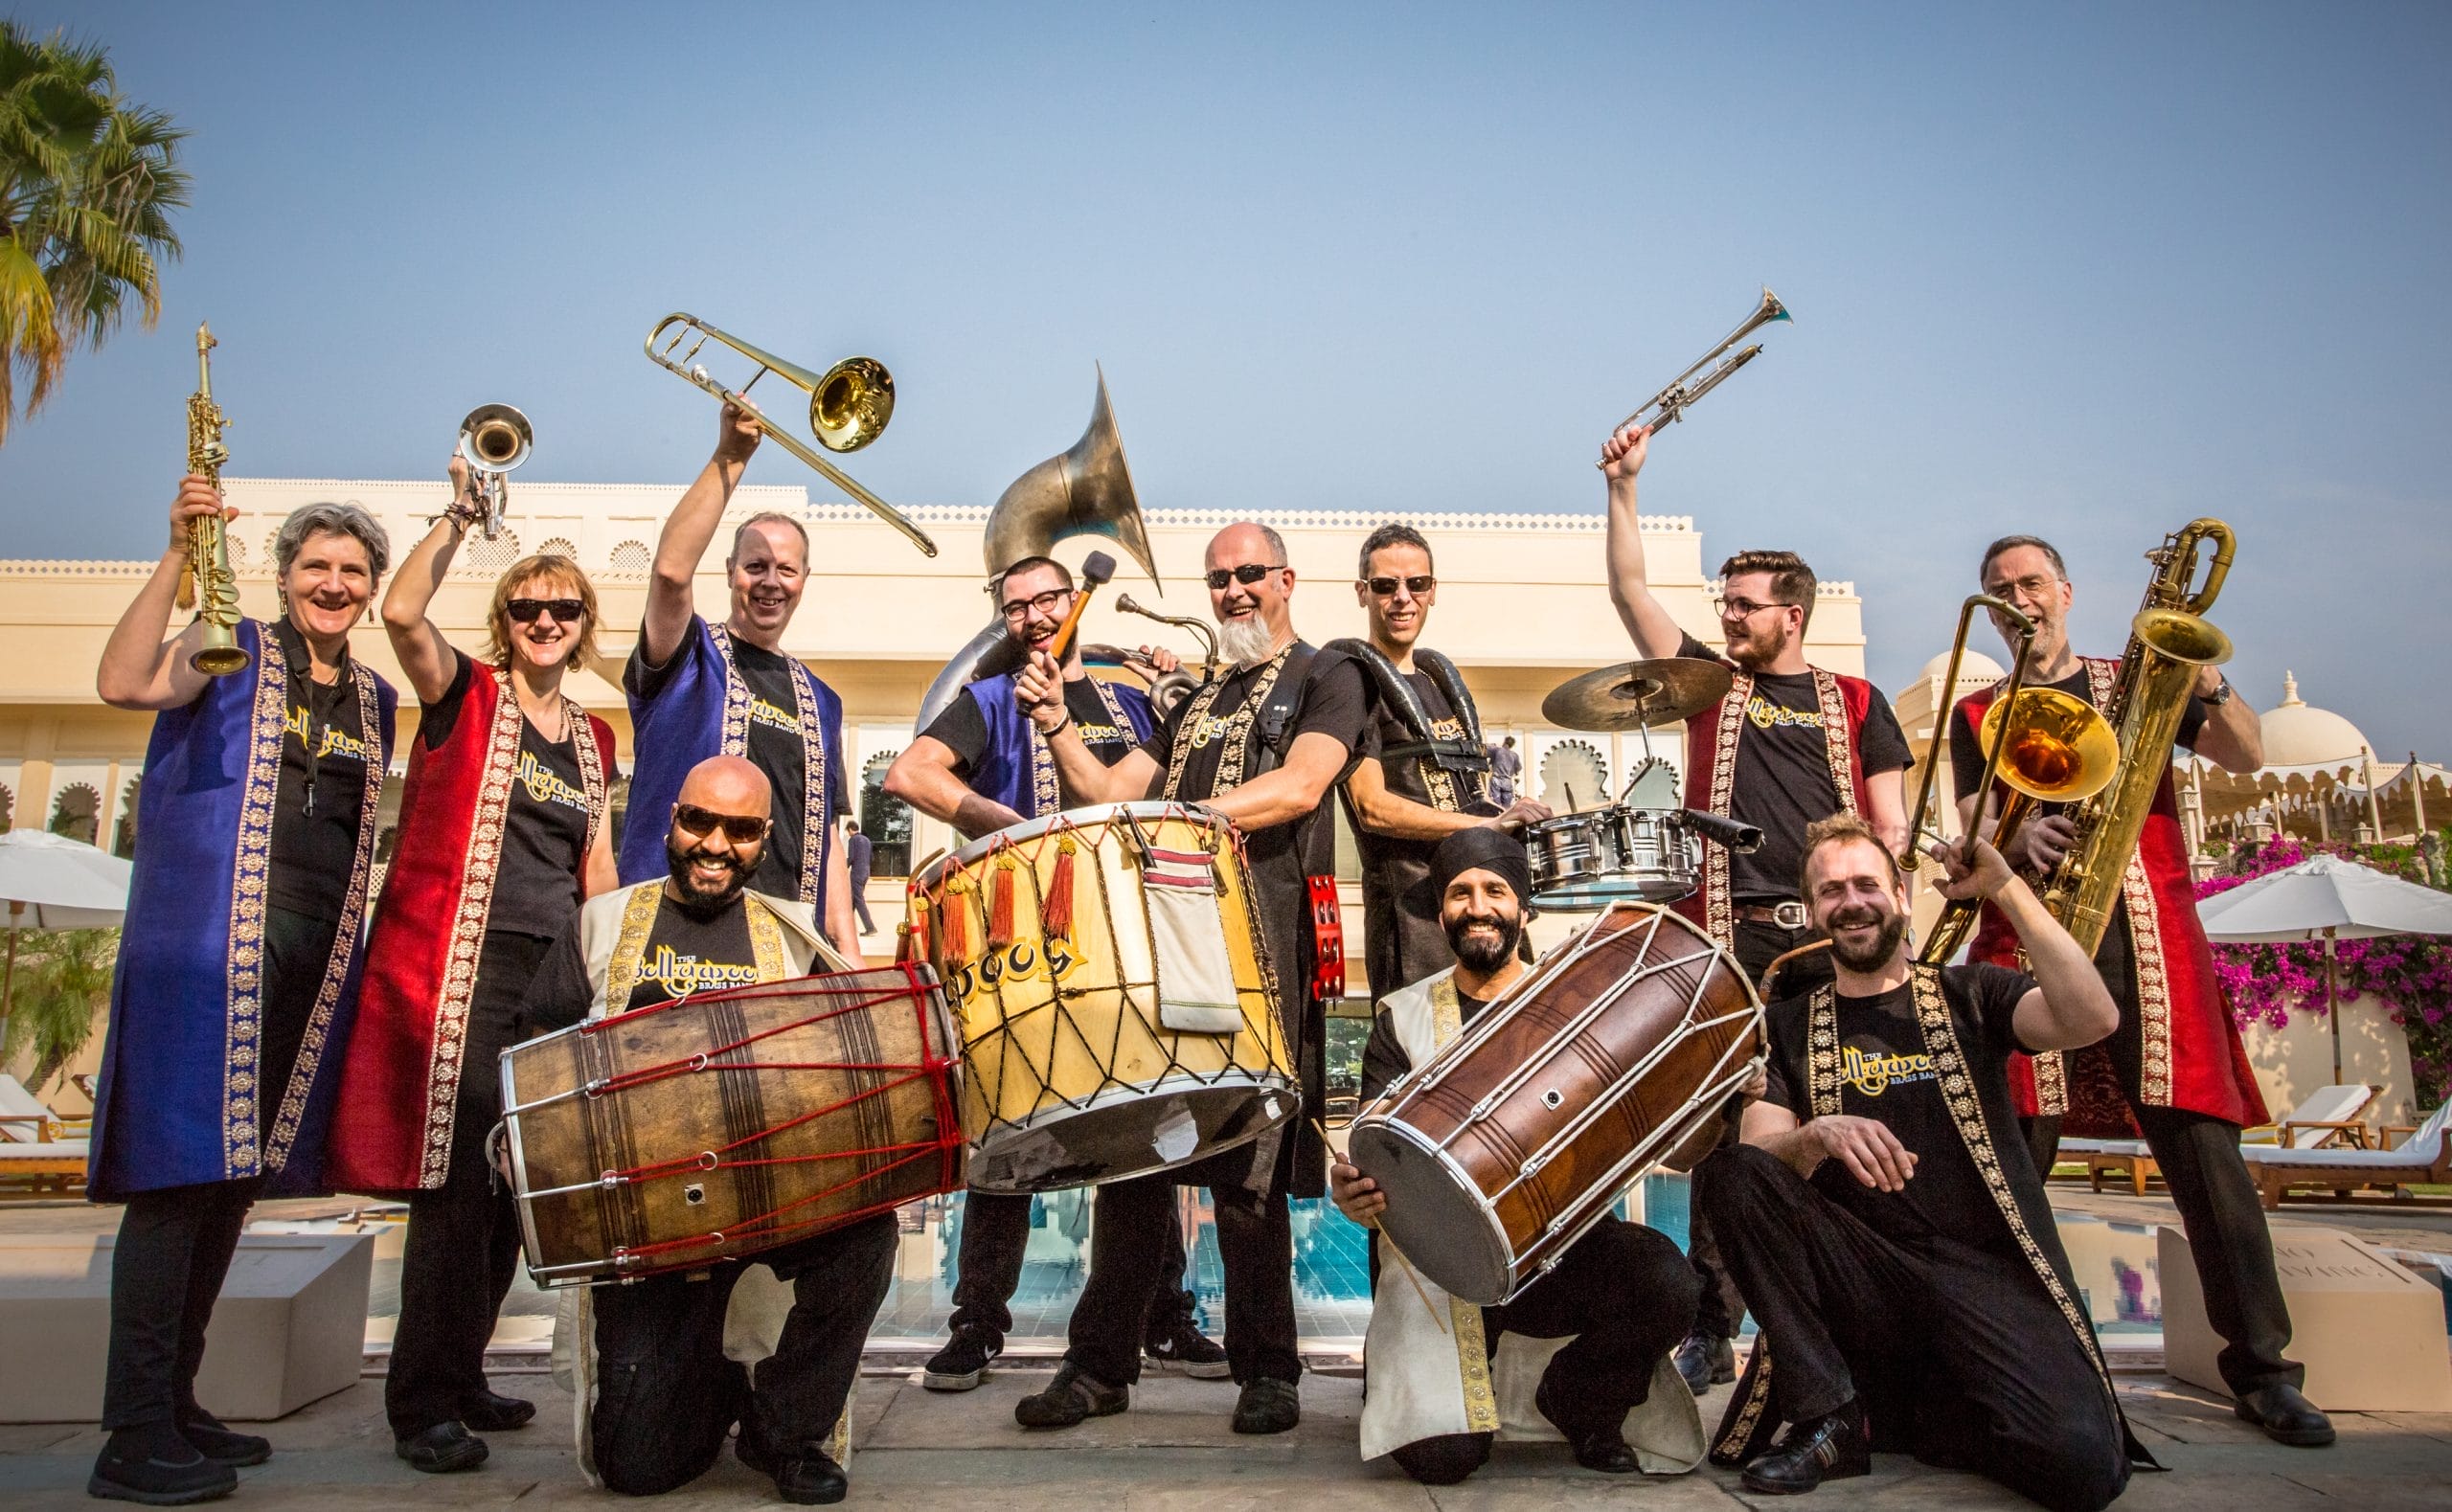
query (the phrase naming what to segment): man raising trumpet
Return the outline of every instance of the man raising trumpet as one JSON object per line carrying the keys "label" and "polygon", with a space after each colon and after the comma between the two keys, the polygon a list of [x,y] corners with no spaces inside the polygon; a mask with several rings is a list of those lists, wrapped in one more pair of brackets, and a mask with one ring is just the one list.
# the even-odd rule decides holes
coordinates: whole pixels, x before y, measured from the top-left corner
{"label": "man raising trumpet", "polygon": [[1867,1474],[1875,1442],[1941,1467],[1978,1472],[2058,1512],[2093,1512],[2118,1497],[2140,1452],[2129,1435],[2035,1169],[2024,1157],[2005,1068],[2010,1055],[2088,1046],[2114,1030],[2118,1011],[2085,954],[1987,844],[1933,848],[1949,871],[1945,896],[1988,898],[2021,929],[2032,976],[1989,964],[1939,968],[1915,963],[1907,948],[1908,886],[1890,846],[1862,820],[1840,814],[1806,831],[1801,882],[1813,929],[1829,939],[1835,981],[1769,1005],[1766,1092],[1744,1110],[1741,1143],[1716,1151],[1696,1169],[1695,1196],[1762,1332],[1713,1457],[1744,1467],[1745,1489],[1763,1494],[1807,1493],[1826,1480]]}
{"label": "man raising trumpet", "polygon": [[[974,680],[896,760],[883,779],[886,793],[974,838],[1061,810],[1061,790],[1049,742],[1014,701],[1014,673]],[[922,1368],[923,1388],[946,1391],[971,1389],[986,1376],[1011,1324],[1010,1305],[1025,1262],[1032,1197],[972,1190],[965,1194],[950,1340]],[[1142,690],[1091,676],[1083,662],[1077,635],[1062,658],[1063,703],[1071,726],[1098,762],[1110,767],[1135,752],[1157,727],[1149,701]],[[1162,1238],[1161,1267],[1178,1284],[1162,1284],[1150,1308],[1143,1343],[1147,1359],[1201,1378],[1228,1374],[1226,1351],[1200,1332],[1192,1315],[1193,1297],[1179,1284],[1187,1266],[1180,1227],[1169,1225]],[[1053,558],[1035,555],[1011,564],[991,585],[1006,630],[1028,653],[1047,653],[1079,597],[1070,570]],[[1161,651],[1152,653],[1160,671],[1172,669],[1173,658]]]}

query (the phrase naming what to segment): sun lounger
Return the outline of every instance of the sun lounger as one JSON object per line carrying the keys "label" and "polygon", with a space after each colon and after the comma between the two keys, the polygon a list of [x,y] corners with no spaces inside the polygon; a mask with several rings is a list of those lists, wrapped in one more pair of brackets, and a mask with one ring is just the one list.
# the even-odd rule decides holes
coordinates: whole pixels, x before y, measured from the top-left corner
{"label": "sun lounger", "polygon": [[[2413,1129],[2385,1128],[2383,1135],[2403,1135],[2391,1149],[2342,1147],[2242,1146],[2242,1151],[2267,1210],[2285,1200],[2350,1202],[2355,1191],[2383,1190],[2388,1200],[2452,1205],[2452,1198],[2419,1199],[2404,1189],[2412,1185],[2452,1184],[2452,1142],[2447,1142],[2447,1130],[2452,1130],[2452,1103],[2445,1104]],[[2302,1187],[2319,1190],[2302,1194]]]}
{"label": "sun lounger", "polygon": [[[2380,1090],[2364,1084],[2334,1084],[2317,1088],[2280,1124],[2254,1126],[2242,1132],[2242,1150],[2255,1146],[2313,1149],[2344,1144],[2362,1147],[2368,1142],[2367,1126],[2358,1118]],[[2059,1150],[2064,1158],[2084,1158],[2092,1189],[2100,1192],[2105,1173],[2116,1170],[2126,1173],[2135,1195],[2144,1196],[2156,1168],[2149,1147],[2143,1140],[2062,1140]]]}
{"label": "sun lounger", "polygon": [[90,1119],[62,1119],[9,1074],[0,1073],[0,1195],[58,1195],[82,1186],[87,1161]]}

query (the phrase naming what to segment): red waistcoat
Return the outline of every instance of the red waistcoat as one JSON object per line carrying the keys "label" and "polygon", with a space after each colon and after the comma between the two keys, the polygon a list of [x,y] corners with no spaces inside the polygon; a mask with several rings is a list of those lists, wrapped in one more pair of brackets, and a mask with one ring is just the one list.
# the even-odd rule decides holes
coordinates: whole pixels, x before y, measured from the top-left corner
{"label": "red waistcoat", "polygon": [[[1714,710],[1686,721],[1685,806],[1727,817],[1731,810],[1737,746],[1743,731],[1745,707],[1753,693],[1754,676],[1739,668],[1730,689]],[[1862,729],[1877,691],[1868,681],[1811,667],[1822,712],[1827,753],[1834,790],[1844,812],[1862,817],[1870,810],[1860,747]],[[1704,844],[1702,889],[1671,906],[1725,946],[1734,940],[1734,918],[1727,850],[1717,846]],[[1844,732],[1844,739],[1833,742],[1828,737],[1834,725]]]}
{"label": "red waistcoat", "polygon": [[[2124,878],[2123,908],[2134,944],[2134,978],[2121,1011],[2137,1017],[2141,1047],[2138,1086],[2124,1089],[2104,1046],[2010,1060],[2010,1086],[2021,1117],[2061,1113],[2066,1135],[2100,1138],[2136,1137],[2137,1129],[2128,1105],[2174,1107],[2245,1125],[2266,1120],[2266,1106],[2220,989],[2208,941],[2197,914],[2186,843],[2168,765]],[[2022,967],[2017,936],[1998,911],[1987,905],[1969,953],[1971,959]],[[2099,709],[2107,703],[2119,671],[2115,660],[2084,658],[2092,700]],[[1964,699],[1965,715],[1979,727],[2003,683]]]}
{"label": "red waistcoat", "polygon": [[[440,747],[429,748],[421,733],[413,743],[397,842],[375,915],[361,1001],[330,1138],[327,1183],[336,1190],[385,1192],[440,1187],[447,1172],[455,1106],[464,1074],[491,1077],[494,1067],[463,1067],[462,1049],[500,860],[505,823],[518,763],[523,717],[504,668],[476,665],[453,728]],[[575,741],[589,808],[585,861],[606,814],[607,774],[613,769],[614,736],[606,723],[564,699],[566,728],[584,734]]]}

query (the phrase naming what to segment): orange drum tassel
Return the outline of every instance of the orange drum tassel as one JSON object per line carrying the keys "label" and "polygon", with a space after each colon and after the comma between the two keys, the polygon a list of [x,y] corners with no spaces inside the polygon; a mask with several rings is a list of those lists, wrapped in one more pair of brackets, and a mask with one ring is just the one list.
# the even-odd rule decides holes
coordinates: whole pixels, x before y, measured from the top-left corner
{"label": "orange drum tassel", "polygon": [[1078,846],[1068,834],[1058,842],[1058,855],[1042,906],[1043,934],[1049,937],[1070,937],[1074,908],[1075,856]]}
{"label": "orange drum tassel", "polygon": [[965,963],[969,958],[966,936],[967,907],[965,895],[967,890],[950,882],[945,891],[942,906],[942,953],[941,959],[949,965]]}
{"label": "orange drum tassel", "polygon": [[992,951],[1010,946],[1014,940],[1014,863],[1010,856],[999,857],[993,880],[988,922],[988,948]]}

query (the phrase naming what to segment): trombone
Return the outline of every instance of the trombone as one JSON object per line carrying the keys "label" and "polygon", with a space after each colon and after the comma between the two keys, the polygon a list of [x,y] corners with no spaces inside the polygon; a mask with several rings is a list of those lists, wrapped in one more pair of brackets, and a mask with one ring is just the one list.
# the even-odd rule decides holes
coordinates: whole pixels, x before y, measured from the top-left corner
{"label": "trombone", "polygon": [[[785,361],[681,311],[659,320],[647,338],[645,352],[650,360],[710,395],[758,416],[765,435],[904,534],[928,557],[939,554],[934,541],[908,518],[760,412],[745,395],[769,372],[809,395],[809,424],[819,447],[843,454],[865,447],[885,430],[896,402],[892,377],[884,365],[867,356],[845,357],[821,374]],[[758,363],[758,372],[737,389],[727,386],[693,360],[710,340]],[[696,340],[676,357],[674,350],[694,334]],[[668,327],[679,328],[657,350]]]}
{"label": "trombone", "polygon": [[[1732,332],[1614,428],[1613,432],[1637,424],[1647,424],[1655,430],[1682,419],[1684,411],[1762,351],[1760,342],[1743,348],[1697,379],[1695,374],[1764,325],[1777,322],[1794,323],[1790,311],[1766,285],[1757,309]],[[1605,461],[1595,465],[1605,468]]]}
{"label": "trombone", "polygon": [[[1938,817],[1933,801],[1942,747],[1955,708],[1958,672],[1977,608],[1989,609],[2015,626],[2014,667],[2005,688],[1988,710],[1977,734],[1987,757],[1975,792],[1979,795],[1978,821],[1996,779],[2012,792],[1998,817],[1992,846],[2005,849],[2036,802],[2075,802],[2099,794],[2119,774],[2120,742],[2108,720],[2086,701],[2051,688],[2026,688],[2025,681],[2035,626],[2029,618],[1998,597],[1979,593],[1964,599],[1943,679],[1944,695],[1911,819],[1908,860],[1919,857],[1925,838],[1949,843],[1927,819]],[[1919,961],[1939,965],[1957,952],[1977,918],[1979,904],[1952,899],[1918,952]]]}
{"label": "trombone", "polygon": [[522,412],[508,404],[481,405],[465,417],[458,434],[457,451],[473,471],[472,481],[481,508],[480,529],[486,540],[495,540],[504,523],[508,493],[506,474],[523,464],[533,452],[534,429]]}

